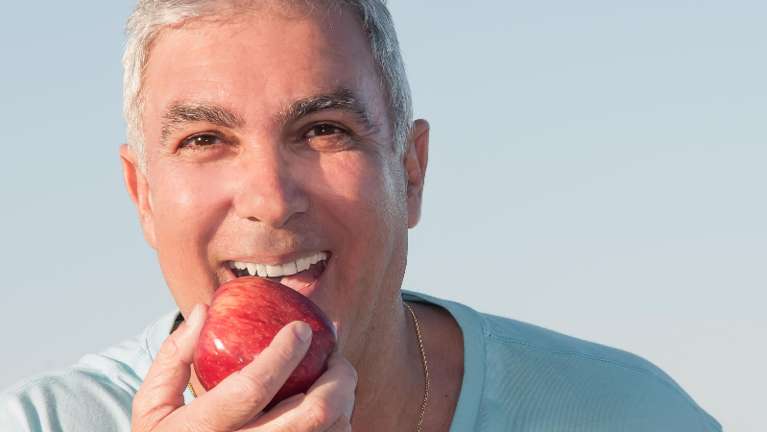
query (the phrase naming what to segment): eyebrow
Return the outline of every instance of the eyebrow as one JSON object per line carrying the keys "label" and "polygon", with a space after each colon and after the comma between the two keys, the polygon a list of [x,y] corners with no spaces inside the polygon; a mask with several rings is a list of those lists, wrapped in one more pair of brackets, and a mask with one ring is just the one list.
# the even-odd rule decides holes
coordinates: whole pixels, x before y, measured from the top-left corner
{"label": "eyebrow", "polygon": [[182,102],[176,102],[171,105],[163,117],[161,136],[161,141],[165,142],[170,135],[177,129],[188,123],[201,122],[207,122],[221,127],[234,128],[243,126],[245,122],[241,117],[224,107],[214,104]]}
{"label": "eyebrow", "polygon": [[352,114],[368,129],[373,129],[375,126],[363,102],[355,94],[351,89],[341,87],[329,93],[316,95],[297,100],[284,110],[278,114],[277,119],[280,124],[288,124],[315,113],[330,110],[338,110],[348,112]]}
{"label": "eyebrow", "polygon": [[[285,125],[315,113],[332,110],[338,110],[352,113],[369,131],[377,128],[372,120],[363,102],[350,89],[341,87],[330,92],[311,96],[296,100],[276,115],[275,119],[277,124]],[[161,142],[164,143],[173,132],[189,123],[204,122],[227,128],[235,128],[244,126],[246,122],[240,115],[220,105],[201,102],[190,102],[182,101],[171,104],[163,117],[161,135]]]}

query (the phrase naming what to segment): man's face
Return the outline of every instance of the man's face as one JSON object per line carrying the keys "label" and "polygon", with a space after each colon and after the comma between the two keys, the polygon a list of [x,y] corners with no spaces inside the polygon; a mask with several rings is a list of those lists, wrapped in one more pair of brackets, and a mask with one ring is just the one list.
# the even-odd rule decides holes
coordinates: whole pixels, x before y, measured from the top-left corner
{"label": "man's face", "polygon": [[146,147],[147,176],[135,170],[135,157],[124,145],[122,151],[129,189],[139,208],[146,239],[157,252],[164,276],[180,309],[187,313],[195,303],[209,303],[217,286],[235,277],[234,262],[268,265],[290,273],[293,265],[325,253],[326,262],[282,281],[315,301],[339,326],[341,344],[362,336],[351,326],[365,328],[397,297],[405,266],[407,227],[416,223],[420,198],[412,199],[409,189],[413,172],[392,143],[391,123],[368,45],[358,22],[349,13],[318,15],[265,13],[260,17],[245,15],[233,20],[199,20],[163,31],[152,45],[143,85],[144,110],[142,116]]}

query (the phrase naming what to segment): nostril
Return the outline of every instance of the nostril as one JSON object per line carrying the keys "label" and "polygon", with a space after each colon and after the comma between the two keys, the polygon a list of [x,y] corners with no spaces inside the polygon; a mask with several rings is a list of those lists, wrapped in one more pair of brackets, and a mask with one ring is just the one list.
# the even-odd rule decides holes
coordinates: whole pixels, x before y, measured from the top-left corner
{"label": "nostril", "polygon": [[263,224],[279,228],[283,226],[295,215],[305,213],[308,208],[308,198],[302,193],[291,193],[289,194],[279,194],[271,196],[262,196],[258,194],[244,194],[236,198],[234,205],[237,215],[248,221],[260,224]]}

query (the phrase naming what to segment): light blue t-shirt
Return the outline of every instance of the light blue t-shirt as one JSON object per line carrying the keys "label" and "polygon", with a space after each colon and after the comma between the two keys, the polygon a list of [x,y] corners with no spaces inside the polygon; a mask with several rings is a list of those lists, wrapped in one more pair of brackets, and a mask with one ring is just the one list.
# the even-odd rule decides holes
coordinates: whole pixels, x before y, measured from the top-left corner
{"label": "light blue t-shirt", "polygon": [[[417,293],[404,291],[403,295],[406,300],[440,305],[451,313],[462,329],[464,341],[464,374],[461,392],[450,431],[581,432],[706,432],[722,431],[719,423],[705,412],[668,376],[649,362],[633,354],[581,340],[521,322],[479,313],[466,306]],[[0,432],[41,432],[130,431],[131,402],[163,340],[168,336],[178,311],[173,311],[149,327],[140,335],[98,354],[86,355],[74,366],[30,379],[0,393]],[[185,398],[188,403],[192,398],[188,391]]]}

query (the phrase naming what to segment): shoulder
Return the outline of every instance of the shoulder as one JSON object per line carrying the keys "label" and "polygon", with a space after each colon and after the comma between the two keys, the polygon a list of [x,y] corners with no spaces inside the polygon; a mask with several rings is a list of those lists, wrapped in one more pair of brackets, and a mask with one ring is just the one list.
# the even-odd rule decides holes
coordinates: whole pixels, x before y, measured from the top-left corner
{"label": "shoulder", "polygon": [[157,331],[157,327],[164,327],[165,317],[136,336],[111,347],[100,353],[85,355],[75,364],[66,368],[37,375],[16,384],[0,392],[0,424],[14,427],[8,430],[31,431],[97,430],[102,431],[130,431],[130,416],[132,399],[148,370],[152,357],[150,345],[153,333]]}
{"label": "shoulder", "polygon": [[711,432],[722,431],[719,423],[702,409],[673,379],[649,361],[632,353],[580,339],[525,322],[478,312],[461,304],[406,290],[405,298],[437,304],[450,312],[459,324],[464,336],[464,377],[458,411],[461,415],[461,421],[477,430],[572,430],[576,426],[589,431],[679,431]]}
{"label": "shoulder", "polygon": [[525,396],[514,401],[516,410],[526,411],[525,415],[542,415],[546,412],[555,413],[564,424],[591,423],[594,430],[663,430],[686,431],[721,431],[721,425],[703,410],[672,378],[651,362],[637,355],[614,348],[580,339],[521,321],[480,313],[486,343],[487,379],[486,391],[489,398],[507,398],[501,393],[510,388]]}

